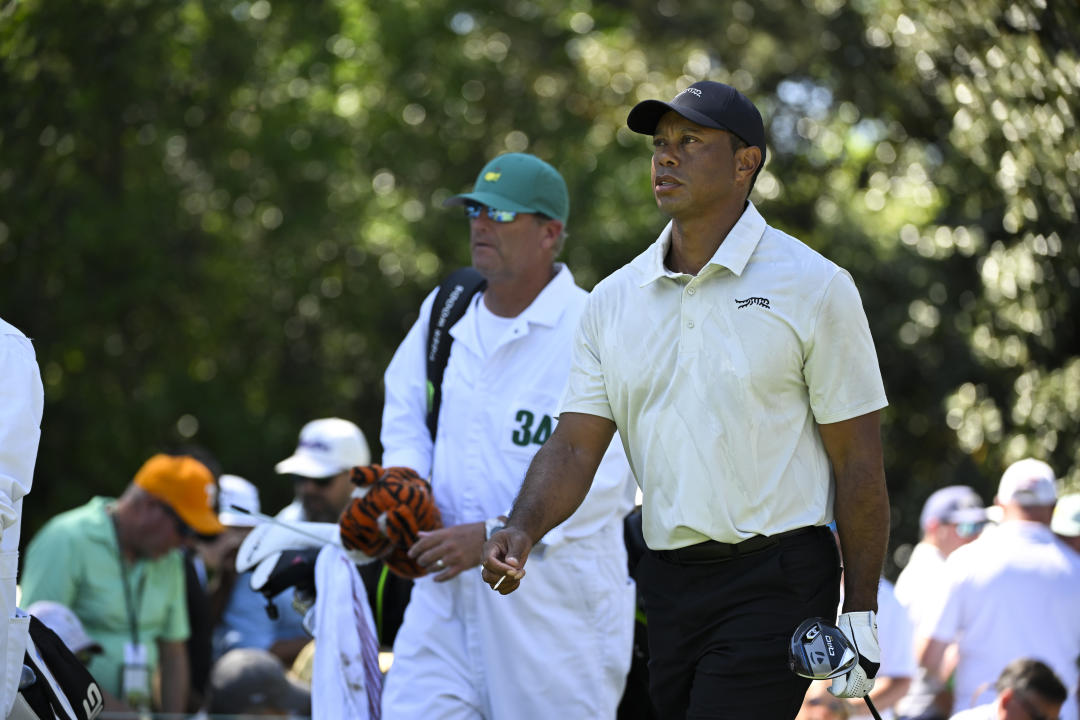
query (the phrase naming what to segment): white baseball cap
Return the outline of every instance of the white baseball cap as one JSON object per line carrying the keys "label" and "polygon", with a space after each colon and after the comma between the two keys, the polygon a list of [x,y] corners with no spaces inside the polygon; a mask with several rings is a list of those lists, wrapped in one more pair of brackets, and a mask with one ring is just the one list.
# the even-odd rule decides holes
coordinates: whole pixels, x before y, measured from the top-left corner
{"label": "white baseball cap", "polygon": [[1033,458],[1025,458],[1011,464],[1002,475],[997,494],[997,503],[1004,505],[1013,503],[1023,506],[1053,506],[1057,498],[1055,473],[1047,463]]}
{"label": "white baseball cap", "polygon": [[1067,537],[1080,537],[1080,493],[1073,493],[1062,496],[1055,507],[1051,522],[1051,530],[1056,534]]}
{"label": "white baseball cap", "polygon": [[77,654],[83,651],[99,654],[103,652],[102,646],[87,634],[80,620],[70,608],[63,604],[52,601],[42,600],[32,604],[25,610],[28,614],[34,616],[56,633],[72,653]]}
{"label": "white baseball cap", "polygon": [[370,451],[363,432],[353,423],[339,418],[324,418],[309,422],[302,428],[296,452],[290,457],[278,463],[275,467],[277,474],[288,474],[311,478],[323,478],[330,477],[350,468],[370,464]]}
{"label": "white baseball cap", "polygon": [[260,513],[260,503],[258,490],[251,482],[239,476],[228,474],[223,474],[218,478],[219,520],[223,525],[237,527],[251,527],[259,524],[260,520],[252,515],[237,511],[232,508],[237,507],[252,513]]}

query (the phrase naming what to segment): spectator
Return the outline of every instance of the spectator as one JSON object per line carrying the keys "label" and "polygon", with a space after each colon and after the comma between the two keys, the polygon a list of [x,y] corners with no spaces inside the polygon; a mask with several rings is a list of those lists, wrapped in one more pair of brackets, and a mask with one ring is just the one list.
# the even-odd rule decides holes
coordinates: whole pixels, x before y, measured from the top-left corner
{"label": "spectator", "polygon": [[1077,720],[1077,659],[1080,655],[1080,559],[1055,538],[1049,527],[1056,496],[1055,474],[1047,463],[1029,458],[1011,464],[1002,475],[995,502],[1002,508],[1002,523],[951,554],[946,562],[947,584],[939,591],[922,627],[929,636],[920,643],[919,660],[931,676],[940,677],[945,651],[951,642],[957,646],[953,713],[987,701],[983,688],[989,688],[1009,662],[1020,657],[1040,658],[1064,680],[1072,699],[1063,709],[1062,720]]}
{"label": "spectator", "polygon": [[310,716],[311,699],[309,690],[289,677],[279,659],[267,651],[254,648],[237,648],[227,652],[215,662],[210,675],[210,696],[208,712],[217,715],[297,716]]}
{"label": "spectator", "polygon": [[185,711],[190,681],[185,642],[189,634],[181,545],[196,533],[212,535],[223,530],[213,510],[214,486],[212,472],[192,457],[158,454],[147,460],[118,500],[95,496],[88,504],[53,517],[28,545],[22,587],[24,601],[54,600],[70,607],[105,650],[88,666],[104,690],[137,708],[147,708],[151,701],[151,675],[160,670],[161,699],[157,704],[165,713]]}
{"label": "spectator", "polygon": [[[354,487],[349,478],[351,467],[371,464],[370,449],[363,433],[353,422],[338,418],[323,418],[308,422],[301,430],[297,449],[293,455],[275,465],[276,473],[292,478],[297,499],[276,514],[277,519],[336,523],[348,503]],[[270,649],[286,666],[291,666],[300,651],[311,639],[302,626],[302,617],[292,606],[293,590],[286,590],[274,598],[278,619],[273,622],[274,641]]]}
{"label": "spectator", "polygon": [[32,343],[18,330],[0,318],[0,717],[6,717],[15,699],[27,637],[29,622],[16,607],[16,587],[23,498],[30,491],[39,442],[44,399],[39,370]]}
{"label": "spectator", "polygon": [[1080,493],[1074,493],[1060,497],[1054,509],[1051,522],[1051,529],[1055,535],[1074,550],[1080,554]]}
{"label": "spectator", "polygon": [[557,395],[567,378],[573,334],[586,297],[566,266],[555,262],[564,240],[570,201],[564,179],[551,165],[530,154],[512,153],[495,157],[479,173],[472,192],[450,198],[446,204],[465,205],[473,267],[487,280],[486,288],[472,297],[462,318],[453,326],[435,437],[428,425],[427,332],[437,292],[431,292],[386,371],[382,440],[385,466],[407,466],[430,480],[445,527],[422,534],[408,555],[434,574],[417,579],[394,645],[394,660],[384,685],[382,717],[395,720],[425,720],[429,718],[614,718],[630,663],[635,589],[629,578],[621,522],[632,506],[633,484],[620,444],[605,442],[606,458],[580,510],[544,538],[530,567],[530,591],[508,601],[487,591],[477,570],[484,538],[503,520],[532,456],[549,437],[556,417]]}
{"label": "spectator", "polygon": [[[895,590],[896,598],[907,613],[916,636],[925,633],[919,629],[927,614],[927,605],[946,584],[945,559],[956,549],[974,540],[987,523],[987,512],[981,499],[971,487],[955,485],[942,488],[931,494],[925,502],[920,515],[921,540],[915,547],[906,566],[898,577]],[[898,717],[922,720],[944,720],[951,712],[951,694],[939,679],[931,677],[920,667],[908,693],[897,705]],[[946,667],[946,675],[952,671]]]}
{"label": "spectator", "polygon": [[722,706],[729,717],[790,718],[798,711],[809,682],[787,671],[785,640],[806,617],[832,615],[838,602],[840,572],[835,543],[825,525],[835,517],[845,555],[845,602],[838,626],[859,650],[859,663],[830,686],[838,697],[862,697],[871,690],[880,654],[874,617],[888,534],[889,507],[881,447],[879,412],[887,403],[874,344],[855,284],[848,272],[768,223],[747,197],[765,158],[765,129],[758,109],[732,86],[699,80],[668,102],[646,100],[633,107],[626,121],[632,131],[652,136],[652,188],[659,209],[672,220],[648,249],[593,288],[583,311],[558,425],[532,463],[504,532],[495,533],[484,549],[484,580],[505,595],[517,589],[533,544],[577,507],[615,430],[621,433],[642,493],[644,537],[649,548],[638,572],[648,623],[651,693],[660,717],[706,716]]}
{"label": "spectator", "polygon": [[245,478],[225,473],[219,479],[219,520],[226,530],[204,549],[204,556],[212,572],[210,587],[210,601],[213,630],[213,660],[217,660],[227,651],[237,648],[254,648],[268,650],[274,641],[275,626],[265,610],[266,602],[262,595],[250,588],[251,571],[237,573],[235,564],[238,548],[250,531],[260,520],[251,514],[260,512],[259,490]]}
{"label": "spectator", "polygon": [[1061,681],[1047,665],[1037,660],[1022,658],[1007,664],[994,685],[998,695],[992,702],[957,713],[950,720],[1047,720],[1058,717],[1067,696],[1067,691]]}

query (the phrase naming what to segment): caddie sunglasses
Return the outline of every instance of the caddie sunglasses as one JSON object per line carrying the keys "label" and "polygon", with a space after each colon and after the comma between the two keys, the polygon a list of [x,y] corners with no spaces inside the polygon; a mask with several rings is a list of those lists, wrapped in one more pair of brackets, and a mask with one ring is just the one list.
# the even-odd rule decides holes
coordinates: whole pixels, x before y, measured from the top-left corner
{"label": "caddie sunglasses", "polygon": [[467,219],[478,219],[485,208],[487,216],[493,221],[497,223],[509,223],[514,221],[521,213],[505,210],[500,210],[478,203],[465,203],[464,210]]}

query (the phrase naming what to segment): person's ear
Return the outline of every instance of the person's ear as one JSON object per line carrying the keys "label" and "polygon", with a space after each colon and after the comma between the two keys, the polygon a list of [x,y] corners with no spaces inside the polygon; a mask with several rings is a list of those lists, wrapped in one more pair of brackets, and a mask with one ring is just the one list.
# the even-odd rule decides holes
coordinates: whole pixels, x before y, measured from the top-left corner
{"label": "person's ear", "polygon": [[554,251],[558,246],[559,239],[563,231],[564,224],[559,220],[554,219],[546,221],[543,226],[542,245],[544,248]]}
{"label": "person's ear", "polygon": [[735,157],[735,167],[740,179],[744,177],[749,180],[757,170],[762,161],[761,152],[760,148],[753,146],[748,146],[737,151]]}

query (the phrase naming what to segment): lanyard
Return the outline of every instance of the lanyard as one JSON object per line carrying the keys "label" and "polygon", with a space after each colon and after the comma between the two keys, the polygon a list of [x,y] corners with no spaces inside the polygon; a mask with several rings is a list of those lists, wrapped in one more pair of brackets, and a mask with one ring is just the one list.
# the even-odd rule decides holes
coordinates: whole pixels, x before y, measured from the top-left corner
{"label": "lanyard", "polygon": [[140,577],[138,588],[133,598],[128,576],[127,569],[120,546],[119,536],[114,517],[110,517],[113,523],[114,532],[117,542],[117,555],[124,592],[125,605],[128,617],[132,644],[138,646],[138,630],[137,613],[138,603],[142,598],[146,577],[145,571]]}

